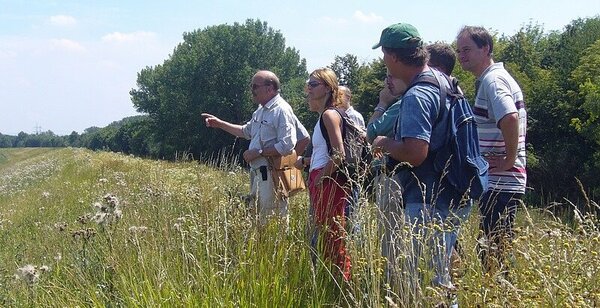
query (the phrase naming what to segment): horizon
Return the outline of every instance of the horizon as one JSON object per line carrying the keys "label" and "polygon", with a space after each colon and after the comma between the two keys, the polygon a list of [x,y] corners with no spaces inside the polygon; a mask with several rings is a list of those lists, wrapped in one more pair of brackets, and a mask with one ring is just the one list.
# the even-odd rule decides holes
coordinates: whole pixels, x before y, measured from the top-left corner
{"label": "horizon", "polygon": [[[189,3],[179,0],[168,3],[135,0],[124,3],[112,0],[82,4],[74,0],[67,0],[58,2],[38,0],[23,2],[0,0],[3,11],[0,15],[0,99],[3,108],[0,114],[0,134],[16,136],[20,131],[29,134],[51,131],[57,135],[63,136],[92,127],[103,127],[129,116],[140,115],[135,111],[128,92],[136,86],[137,75],[144,67],[162,64],[182,40],[183,33],[221,24],[243,23],[247,19],[261,20],[284,36],[287,47],[295,48],[306,61],[308,71],[331,64],[336,56],[354,54],[362,64],[381,57],[381,51],[370,49],[378,40],[381,32],[388,25],[399,22],[411,23],[417,28],[426,42],[443,41],[451,43],[459,29],[466,24],[483,26],[501,35],[511,36],[525,25],[538,23],[545,32],[561,31],[575,19],[597,17],[600,12],[600,1],[579,1],[577,5],[560,1],[505,1],[503,7],[490,9],[488,5],[479,1],[450,2],[446,0],[434,3],[400,3],[389,0],[381,1],[376,5],[356,0],[349,1],[342,6],[338,3],[309,0],[300,3],[292,2],[274,5],[269,2],[253,1],[239,3],[229,0],[212,3]],[[401,14],[420,10],[427,14]]]}

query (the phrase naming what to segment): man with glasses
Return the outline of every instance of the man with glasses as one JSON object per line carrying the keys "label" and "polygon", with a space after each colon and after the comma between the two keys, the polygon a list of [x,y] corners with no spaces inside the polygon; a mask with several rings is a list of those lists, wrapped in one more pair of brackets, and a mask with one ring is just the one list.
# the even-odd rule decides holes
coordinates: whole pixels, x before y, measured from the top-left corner
{"label": "man with glasses", "polygon": [[267,158],[288,155],[295,149],[301,154],[310,141],[308,132],[295,115],[291,107],[280,95],[280,82],[278,78],[273,72],[263,70],[257,72],[252,78],[250,86],[253,99],[259,106],[253,114],[252,119],[245,124],[239,125],[222,120],[213,115],[205,113],[202,114],[207,127],[219,128],[237,137],[245,138],[250,140],[249,148],[243,154],[243,158],[250,166],[250,175],[251,193],[258,208],[259,221],[261,225],[266,224],[268,216],[278,215],[288,223],[288,199],[275,193],[275,189]]}

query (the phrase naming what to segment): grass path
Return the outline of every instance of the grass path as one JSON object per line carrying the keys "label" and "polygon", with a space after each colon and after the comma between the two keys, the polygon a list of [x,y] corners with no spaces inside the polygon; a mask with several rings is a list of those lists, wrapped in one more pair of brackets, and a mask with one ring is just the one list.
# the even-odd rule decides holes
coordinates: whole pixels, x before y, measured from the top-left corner
{"label": "grass path", "polygon": [[[238,167],[190,162],[169,162],[149,160],[119,154],[71,148],[57,149],[0,149],[0,307],[99,307],[114,306],[137,307],[296,307],[347,306],[376,307],[388,305],[429,307],[443,299],[442,291],[423,284],[412,290],[388,289],[383,278],[385,263],[379,253],[379,234],[376,206],[366,203],[361,235],[348,238],[353,261],[353,279],[349,283],[339,282],[320,258],[313,264],[306,232],[308,198],[302,193],[291,200],[291,216],[289,229],[276,221],[265,228],[257,228],[251,211],[241,199],[248,190],[248,173]],[[598,218],[575,213],[574,223],[567,225],[543,210],[520,209],[514,248],[513,268],[509,280],[482,274],[477,255],[477,217],[472,214],[459,237],[465,253],[459,271],[462,275],[454,280],[459,285],[459,300],[462,307],[595,307],[600,305],[600,234]],[[423,266],[418,273],[425,281],[432,275]]]}

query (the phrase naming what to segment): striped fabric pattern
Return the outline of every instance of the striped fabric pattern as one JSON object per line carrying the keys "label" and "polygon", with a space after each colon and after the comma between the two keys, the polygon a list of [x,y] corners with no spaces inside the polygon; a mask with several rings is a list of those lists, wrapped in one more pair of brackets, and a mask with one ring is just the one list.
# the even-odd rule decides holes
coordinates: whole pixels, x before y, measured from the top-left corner
{"label": "striped fabric pattern", "polygon": [[493,64],[485,70],[477,81],[478,86],[474,108],[475,119],[478,125],[478,132],[481,152],[485,156],[502,156],[506,154],[504,141],[501,131],[498,127],[498,121],[508,114],[517,112],[519,117],[519,137],[517,157],[515,164],[511,169],[489,175],[490,188],[495,191],[518,193],[524,193],[527,180],[525,143],[527,120],[527,114],[522,91],[517,83],[504,68],[503,62]]}

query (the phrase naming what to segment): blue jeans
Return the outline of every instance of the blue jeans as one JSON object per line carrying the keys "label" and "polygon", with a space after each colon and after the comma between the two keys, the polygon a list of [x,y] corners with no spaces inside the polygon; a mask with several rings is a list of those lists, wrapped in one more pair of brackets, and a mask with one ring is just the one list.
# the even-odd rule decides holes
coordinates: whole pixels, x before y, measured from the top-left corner
{"label": "blue jeans", "polygon": [[513,229],[517,208],[522,202],[523,194],[519,193],[500,192],[488,190],[482,197],[479,204],[479,209],[481,216],[480,229],[483,233],[484,238],[484,242],[479,245],[480,256],[483,266],[486,271],[490,271],[495,267],[502,270],[504,266],[504,260],[508,252],[508,247],[511,243],[514,237],[514,233]]}
{"label": "blue jeans", "polygon": [[460,225],[468,217],[473,202],[470,200],[461,206],[434,205],[419,203],[406,203],[404,212],[406,224],[412,226],[413,246],[411,259],[409,257],[408,268],[410,272],[417,273],[418,260],[423,253],[432,258],[428,266],[434,270],[434,276],[433,281],[434,285],[442,286],[449,289],[453,288],[450,272],[450,259],[452,251],[457,239]]}
{"label": "blue jeans", "polygon": [[356,185],[352,185],[350,193],[351,193],[347,201],[345,208],[345,216],[348,220],[348,222],[351,228],[350,233],[355,234],[359,234],[360,232],[361,217],[359,217],[360,213],[360,209],[358,208],[360,205],[359,200],[360,202],[360,190],[361,188]]}

